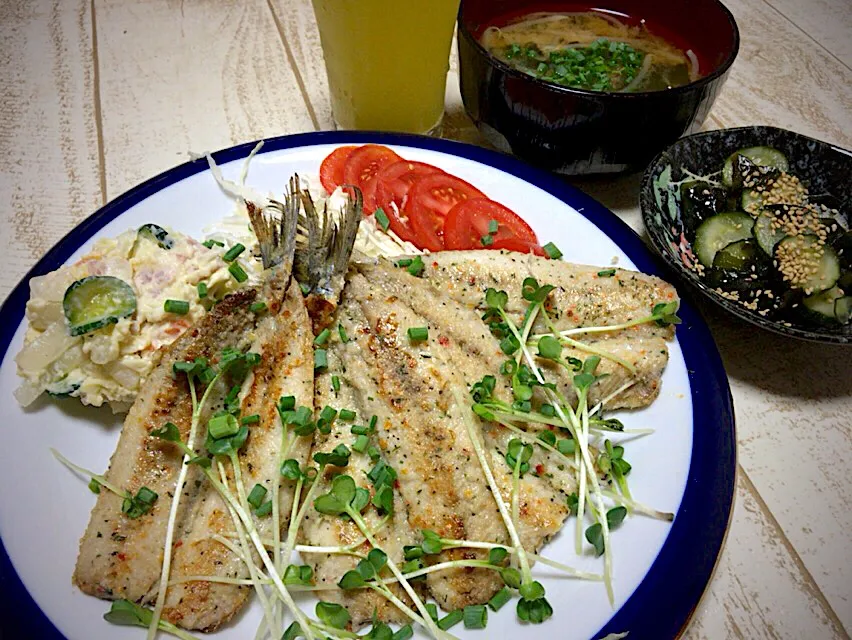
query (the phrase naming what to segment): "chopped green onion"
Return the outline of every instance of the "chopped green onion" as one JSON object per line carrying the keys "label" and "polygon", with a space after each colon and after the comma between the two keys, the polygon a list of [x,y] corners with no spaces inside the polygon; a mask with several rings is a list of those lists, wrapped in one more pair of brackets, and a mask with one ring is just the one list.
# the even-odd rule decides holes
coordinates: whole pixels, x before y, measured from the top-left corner
{"label": "chopped green onion", "polygon": [[442,630],[446,631],[463,620],[464,616],[462,610],[456,610],[451,612],[437,622],[437,626]]}
{"label": "chopped green onion", "polygon": [[436,604],[431,602],[424,605],[430,617],[437,623],[438,621],[438,609]]}
{"label": "chopped green onion", "polygon": [[511,599],[512,595],[508,587],[504,587],[496,593],[488,602],[488,606],[494,611],[498,611]]}
{"label": "chopped green onion", "polygon": [[267,488],[260,484],[255,484],[254,486],[248,495],[247,502],[256,509],[260,507],[266,496],[267,492]]}
{"label": "chopped green onion", "polygon": [[328,422],[332,422],[337,415],[338,411],[329,406],[325,406],[320,413],[319,418]]}
{"label": "chopped green onion", "polygon": [[327,355],[327,351],[324,349],[318,349],[314,351],[314,369],[317,370],[326,369],[328,365]]}
{"label": "chopped green onion", "polygon": [[227,262],[232,262],[245,250],[245,246],[241,243],[237,243],[228,250],[223,256],[223,260]]}
{"label": "chopped green onion", "polygon": [[325,328],[315,337],[314,342],[315,345],[321,345],[325,344],[328,340],[331,332],[328,328]]}
{"label": "chopped green onion", "polygon": [[208,289],[207,284],[203,282],[198,282],[197,287],[198,298],[202,299],[206,298],[208,294]]}
{"label": "chopped green onion", "polygon": [[339,413],[339,419],[346,421],[352,420],[356,417],[356,413],[354,411],[347,409],[341,409]]}
{"label": "chopped green onion", "polygon": [[422,272],[425,266],[421,257],[419,255],[412,259],[410,264],[407,268],[408,273],[413,276],[419,276]]}
{"label": "chopped green onion", "polygon": [[376,221],[385,232],[389,227],[389,220],[386,214],[383,209],[380,207],[375,210],[374,214]]}
{"label": "chopped green onion", "polygon": [[487,623],[487,610],[484,605],[471,605],[464,608],[463,613],[464,625],[466,629],[482,629],[486,627]]}
{"label": "chopped green onion", "polygon": [[259,414],[254,414],[246,416],[241,418],[240,423],[242,425],[247,425],[256,424],[260,422],[260,418]]}
{"label": "chopped green onion", "polygon": [[164,308],[165,312],[181,315],[186,315],[189,311],[189,302],[180,300],[167,299],[164,304]]}
{"label": "chopped green onion", "polygon": [[355,440],[351,447],[354,450],[360,453],[364,453],[369,445],[369,437],[366,435],[358,435]]}
{"label": "chopped green onion", "polygon": [[229,272],[238,283],[244,283],[248,278],[248,276],[244,269],[237,262],[233,262],[229,265],[228,270]]}
{"label": "chopped green onion", "polygon": [[483,235],[480,239],[480,243],[484,246],[490,246],[494,243],[494,239],[492,235],[488,234],[487,235]]}
{"label": "chopped green onion", "polygon": [[240,426],[235,417],[231,414],[227,414],[213,417],[208,423],[208,431],[211,437],[215,439],[219,439],[235,435],[239,430]]}
{"label": "chopped green onion", "polygon": [[144,486],[139,488],[135,497],[138,501],[147,505],[152,505],[156,501],[158,497],[157,493]]}
{"label": "chopped green onion", "polygon": [[341,386],[339,377],[336,375],[332,375],[331,380],[333,390],[334,390],[335,394],[339,393]]}
{"label": "chopped green onion", "polygon": [[600,271],[596,274],[600,277],[611,277],[615,275],[616,271],[616,269],[608,269]]}
{"label": "chopped green onion", "polygon": [[499,226],[497,220],[493,219],[489,221],[488,232],[489,234],[493,234],[497,233]]}
{"label": "chopped green onion", "polygon": [[264,312],[267,308],[266,302],[259,301],[261,302],[255,302],[250,305],[250,311],[254,313],[260,313]]}
{"label": "chopped green onion", "polygon": [[264,517],[270,514],[272,510],[272,501],[268,500],[259,507],[254,510],[254,513],[259,517]]}
{"label": "chopped green onion", "polygon": [[209,239],[202,243],[206,248],[211,249],[215,246],[224,247],[224,243],[221,242],[213,239]]}
{"label": "chopped green onion", "polygon": [[548,257],[552,259],[557,259],[562,258],[563,254],[555,244],[551,242],[549,242],[542,247]]}
{"label": "chopped green onion", "polygon": [[94,477],[89,481],[88,487],[92,493],[99,494],[101,485]]}
{"label": "chopped green onion", "polygon": [[351,428],[351,433],[355,435],[367,435],[372,433],[372,429],[368,426],[364,425],[353,425]]}
{"label": "chopped green onion", "polygon": [[410,258],[402,258],[396,262],[397,266],[402,267],[407,267],[412,264],[412,259]]}
{"label": "chopped green onion", "polygon": [[346,343],[348,342],[348,336],[342,324],[338,324],[338,332],[341,342]]}
{"label": "chopped green onion", "polygon": [[428,327],[412,327],[407,330],[408,337],[413,341],[424,341],[428,339]]}
{"label": "chopped green onion", "polygon": [[295,396],[283,396],[279,398],[278,405],[278,409],[281,411],[285,411],[294,410],[296,402]]}
{"label": "chopped green onion", "polygon": [[305,283],[300,283],[299,286],[301,291],[304,296],[306,296],[310,293],[311,289],[309,285]]}
{"label": "chopped green onion", "polygon": [[391,640],[410,640],[413,636],[414,633],[411,624],[409,624],[402,627],[393,634]]}

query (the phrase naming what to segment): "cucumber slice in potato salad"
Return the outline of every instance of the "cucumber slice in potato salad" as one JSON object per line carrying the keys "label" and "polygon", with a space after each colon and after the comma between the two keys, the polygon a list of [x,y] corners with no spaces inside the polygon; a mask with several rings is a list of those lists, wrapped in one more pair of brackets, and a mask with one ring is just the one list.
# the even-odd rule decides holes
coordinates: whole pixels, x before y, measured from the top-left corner
{"label": "cucumber slice in potato salad", "polygon": [[66,291],[63,301],[63,308],[70,334],[74,336],[83,335],[113,323],[117,323],[119,319],[132,315],[136,311],[137,303],[136,296],[131,286],[122,280],[112,276],[89,276],[71,284]]}

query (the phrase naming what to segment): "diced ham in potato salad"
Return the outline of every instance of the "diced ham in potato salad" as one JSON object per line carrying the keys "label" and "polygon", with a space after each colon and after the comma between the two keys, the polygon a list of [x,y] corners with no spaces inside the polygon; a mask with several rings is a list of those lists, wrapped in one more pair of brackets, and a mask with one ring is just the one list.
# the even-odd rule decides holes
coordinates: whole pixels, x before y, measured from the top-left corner
{"label": "diced ham in potato salad", "polygon": [[[241,285],[233,271],[236,264],[248,277],[247,282],[253,281],[263,268],[248,248],[232,261],[224,260],[231,246],[200,242],[180,233],[155,227],[162,234],[157,237],[133,229],[116,237],[97,240],[90,252],[73,264],[30,281],[31,294],[26,311],[28,327],[23,348],[16,358],[18,373],[24,380],[15,395],[22,405],[29,405],[44,392],[59,396],[74,396],[85,404],[100,406],[106,402],[115,412],[126,411],[134,400],[144,379],[159,361],[163,347],[172,343],[204,314],[207,308]],[[89,330],[89,325],[75,327],[69,306],[69,288],[92,276],[111,276],[93,282],[119,283],[130,300],[135,294],[135,311],[121,318],[107,318],[105,326]],[[83,303],[92,304],[91,296]]]}

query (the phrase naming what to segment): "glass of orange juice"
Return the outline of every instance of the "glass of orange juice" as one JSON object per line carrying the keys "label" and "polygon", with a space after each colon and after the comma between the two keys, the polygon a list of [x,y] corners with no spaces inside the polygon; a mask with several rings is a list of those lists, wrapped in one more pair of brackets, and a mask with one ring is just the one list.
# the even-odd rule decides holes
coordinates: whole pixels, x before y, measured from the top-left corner
{"label": "glass of orange juice", "polygon": [[450,45],[460,0],[313,0],[328,76],[333,116],[338,128],[384,130],[424,134],[435,133],[439,130],[443,114],[445,87]]}

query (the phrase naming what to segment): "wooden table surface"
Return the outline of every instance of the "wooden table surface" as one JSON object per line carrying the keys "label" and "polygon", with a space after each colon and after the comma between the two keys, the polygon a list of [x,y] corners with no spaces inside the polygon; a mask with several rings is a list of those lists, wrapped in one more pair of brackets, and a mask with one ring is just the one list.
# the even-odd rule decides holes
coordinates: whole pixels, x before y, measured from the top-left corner
{"label": "wooden table surface", "polygon": [[[4,299],[19,279],[59,238],[96,209],[139,182],[187,159],[187,151],[213,150],[262,137],[332,128],[321,49],[309,0],[0,0],[0,300]],[[852,487],[845,461],[852,458],[852,350],[783,339],[730,320],[703,306],[726,365],[735,400],[739,449],[737,496],[731,528],[716,574],[687,632],[686,638],[848,638],[852,627]],[[707,122],[707,128],[760,124],[778,125],[852,149],[852,0],[725,0],[741,26],[742,48],[728,81]],[[637,200],[638,175],[615,180],[574,181],[642,233]],[[446,134],[458,140],[481,141],[460,105],[454,59],[448,79]]]}

